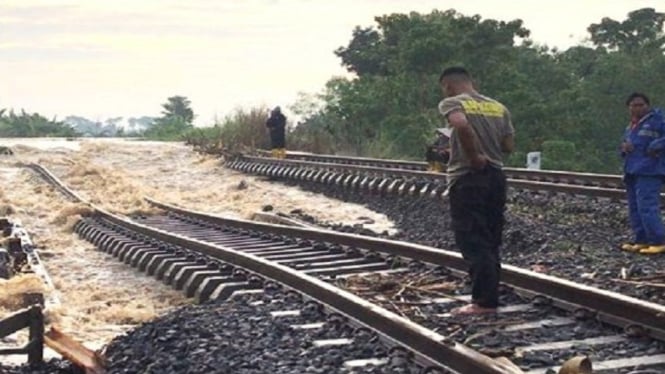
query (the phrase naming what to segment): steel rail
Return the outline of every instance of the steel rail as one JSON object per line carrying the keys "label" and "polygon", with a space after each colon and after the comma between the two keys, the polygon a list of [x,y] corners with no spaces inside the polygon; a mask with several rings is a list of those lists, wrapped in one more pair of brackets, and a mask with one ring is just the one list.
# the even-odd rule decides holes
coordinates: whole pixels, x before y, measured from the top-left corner
{"label": "steel rail", "polygon": [[[497,374],[509,374],[516,373],[514,367],[495,360],[463,345],[447,339],[443,336],[369,302],[349,292],[340,289],[328,283],[280,264],[246,253],[223,246],[217,245],[150,227],[114,214],[86,201],[70,189],[42,165],[33,164],[33,168],[43,175],[48,176],[48,180],[68,195],[74,196],[82,202],[89,204],[97,216],[132,231],[169,243],[190,249],[274,280],[309,296],[348,316],[352,319],[375,330],[386,338],[398,344],[403,345],[443,367],[462,373]],[[269,225],[277,229],[283,226]]]}
{"label": "steel rail", "polygon": [[[600,186],[619,188],[623,187],[622,177],[620,175],[574,172],[551,170],[536,170],[521,168],[504,167],[504,170],[509,178],[548,181],[557,181],[561,182],[566,181],[570,183],[599,185]],[[424,171],[427,169],[427,162],[387,159],[382,159],[334,155],[316,154],[289,151],[287,154],[287,160],[299,160],[326,163],[332,163],[352,165],[361,165],[392,169],[398,168],[402,169]],[[267,157],[270,155],[269,151],[259,150],[257,153]]]}
{"label": "steel rail", "polygon": [[[273,262],[225,247],[160,230],[99,210],[93,206],[98,215],[109,221],[133,231],[183,247],[188,248],[257,273],[299,290],[343,313],[358,322],[376,328],[372,321],[380,321],[379,333],[389,340],[402,344],[406,343],[404,338],[417,340],[409,347],[432,362],[443,362],[442,365],[460,372],[511,372],[512,368],[501,364],[464,346],[446,340],[441,336],[373,305],[377,314],[367,315],[368,311],[346,298],[338,305],[334,303],[346,293],[324,282],[322,287],[310,284],[303,290],[300,286],[311,277],[284,266],[273,267]],[[503,269],[503,282],[532,295],[544,295],[568,310],[586,309],[592,312],[599,320],[623,327],[639,327],[645,334],[661,340],[665,338],[665,307],[608,291],[604,291],[506,265]],[[232,219],[191,211],[149,199],[145,200],[164,210],[214,224],[316,241],[333,243],[391,254],[462,271],[466,269],[466,265],[459,254],[425,246],[318,229],[305,229]],[[480,361],[472,362],[477,354]],[[483,369],[477,369],[476,365],[482,365]],[[397,328],[392,323],[399,323]],[[436,341],[427,343],[428,339]]]}
{"label": "steel rail", "polygon": [[359,297],[316,278],[268,260],[223,246],[213,244],[160,230],[128,220],[97,208],[98,214],[107,220],[132,231],[169,243],[193,250],[214,258],[270,278],[307,295],[321,302],[359,322],[376,330],[391,340],[406,346],[440,365],[462,373],[512,373],[509,367],[456,342],[449,341],[443,336],[373,304]]}
{"label": "steel rail", "polygon": [[[417,181],[428,183],[441,187],[445,187],[447,183],[447,178],[446,174],[423,171],[396,169],[372,166],[339,164],[335,163],[315,162],[295,160],[282,160],[270,158],[246,156],[228,161],[228,166],[234,169],[273,176],[301,179],[303,177],[312,178],[309,176],[290,171],[276,170],[280,168],[315,169],[337,174],[341,177],[345,172],[364,177],[393,179],[400,178],[405,179],[402,184]],[[620,200],[626,198],[625,189],[545,181],[518,179],[513,178],[507,173],[509,186],[520,189],[551,192],[608,198]],[[326,180],[340,182],[338,177],[330,177]],[[252,164],[267,166],[264,168],[252,167]],[[660,197],[665,200],[665,193]]]}
{"label": "steel rail", "polygon": [[39,174],[49,183],[59,190],[59,191],[72,200],[78,202],[88,205],[92,205],[77,193],[69,188],[65,185],[53,174],[46,168],[39,164],[31,163],[26,166],[32,169]]}
{"label": "steel rail", "polygon": [[[645,301],[613,292],[534,272],[509,265],[503,265],[501,275],[503,283],[533,294],[545,295],[565,308],[572,309],[584,308],[596,314],[599,319],[611,324],[622,327],[642,326],[647,334],[657,339],[665,340],[665,306]],[[351,246],[448,267],[460,271],[466,271],[467,266],[459,253],[417,244],[396,241],[320,229],[308,229],[226,218],[215,215],[189,210],[147,198],[149,203],[164,210],[191,217],[211,223],[281,235]]]}

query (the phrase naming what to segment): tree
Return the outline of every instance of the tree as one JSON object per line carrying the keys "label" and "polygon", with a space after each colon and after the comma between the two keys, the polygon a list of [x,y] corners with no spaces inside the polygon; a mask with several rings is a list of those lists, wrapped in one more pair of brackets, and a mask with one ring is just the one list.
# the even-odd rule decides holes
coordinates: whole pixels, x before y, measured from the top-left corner
{"label": "tree", "polygon": [[[628,116],[623,101],[630,92],[642,91],[650,95],[653,103],[665,105],[665,56],[663,52],[663,14],[646,7],[630,12],[626,20],[619,22],[606,18],[588,28],[594,47],[580,45],[561,51],[532,42],[521,20],[501,21],[463,15],[453,10],[386,15],[374,18],[375,26],[354,28],[349,44],[334,51],[345,68],[357,75],[353,79],[331,78],[320,96],[324,104],[302,121],[310,127],[302,136],[310,136],[314,130],[326,132],[333,143],[332,149],[340,153],[395,158],[422,158],[423,147],[433,135],[433,129],[443,124],[436,107],[442,96],[437,83],[441,68],[452,65],[464,65],[471,72],[480,91],[501,101],[510,109],[516,129],[516,139],[519,155],[507,160],[512,165],[523,167],[525,152],[546,150],[555,166],[594,172],[620,173],[620,159],[615,151]],[[556,160],[561,154],[571,155],[568,143],[574,146],[576,158]]]}
{"label": "tree", "polygon": [[163,118],[168,119],[176,117],[179,117],[183,119],[185,123],[192,124],[194,117],[193,111],[190,106],[191,104],[190,100],[183,96],[172,96],[167,99],[167,103],[162,104],[163,110],[162,112]]}
{"label": "tree", "polygon": [[359,76],[368,75],[396,75],[406,71],[429,74],[437,74],[445,62],[458,62],[463,55],[467,61],[473,61],[472,55],[478,54],[478,63],[489,65],[502,59],[514,44],[516,39],[524,39],[531,33],[524,27],[521,19],[508,22],[492,20],[484,20],[478,15],[467,17],[451,9],[446,11],[435,10],[429,14],[410,13],[385,15],[375,18],[376,27],[356,27],[353,32],[353,36],[348,46],[338,48],[334,53],[342,59],[342,65]]}
{"label": "tree", "polygon": [[166,117],[158,119],[154,125],[144,132],[144,136],[148,138],[167,141],[180,139],[181,135],[193,128],[191,124],[186,123],[183,118],[177,116],[172,117]]}
{"label": "tree", "polygon": [[603,18],[600,23],[595,23],[589,26],[587,30],[591,35],[591,41],[598,47],[629,52],[634,52],[639,49],[646,49],[658,51],[662,51],[665,41],[665,36],[663,32],[663,26],[665,22],[665,13],[656,12],[654,8],[643,8],[628,13],[628,18],[621,22],[615,20],[607,17]]}
{"label": "tree", "polygon": [[166,103],[162,104],[163,109],[162,114],[163,116],[155,120],[153,125],[144,132],[144,136],[154,139],[163,140],[178,140],[187,132],[193,128],[192,122],[194,117],[194,113],[190,107],[191,103],[186,97],[180,96],[174,96],[168,98]]}
{"label": "tree", "polygon": [[371,74],[375,75],[387,73],[385,66],[385,61],[382,60],[381,55],[378,50],[381,43],[381,37],[379,33],[371,27],[363,28],[357,26],[352,33],[353,37],[348,47],[341,47],[336,50],[335,54],[342,59],[342,64],[346,67],[348,71],[353,72],[359,75]]}
{"label": "tree", "polygon": [[329,119],[328,127],[340,150],[363,155],[422,157],[423,144],[428,142],[434,128],[443,125],[435,107],[442,96],[437,83],[440,70],[447,65],[463,63],[476,73],[478,83],[487,88],[488,93],[505,91],[506,73],[516,61],[515,41],[529,36],[520,19],[507,22],[483,19],[478,15],[467,17],[453,10],[443,11],[436,10],[428,14],[411,13],[386,15],[375,18],[376,26],[355,28],[348,46],[338,48],[335,52],[347,69],[357,74],[357,79],[332,78],[327,84],[324,96],[326,104],[319,116]]}

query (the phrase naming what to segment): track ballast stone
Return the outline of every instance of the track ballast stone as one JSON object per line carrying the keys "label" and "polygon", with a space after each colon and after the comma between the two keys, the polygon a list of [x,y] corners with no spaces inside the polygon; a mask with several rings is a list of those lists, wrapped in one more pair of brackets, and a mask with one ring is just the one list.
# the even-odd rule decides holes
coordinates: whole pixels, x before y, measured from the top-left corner
{"label": "track ballast stone", "polygon": [[[315,302],[304,306],[302,300],[292,292],[279,292],[247,295],[221,303],[211,302],[181,308],[151,322],[146,323],[111,342],[104,353],[109,362],[108,373],[239,373],[248,374],[287,373],[390,373],[417,374],[411,361],[388,353],[390,349],[380,342],[375,334],[362,329],[350,328],[345,319],[333,314],[323,314]],[[390,363],[386,365],[347,369],[342,364],[347,360],[388,355],[391,359]],[[315,347],[312,340],[347,338],[354,340],[352,344],[330,347]],[[325,327],[320,329],[294,329],[292,325],[318,322],[325,321]],[[270,311],[301,310],[300,315],[274,318]],[[432,374],[443,374],[440,370]]]}
{"label": "track ballast stone", "polygon": [[5,374],[78,374],[82,372],[79,369],[73,366],[69,361],[58,359],[51,359],[44,362],[44,363],[32,365],[26,364],[15,366],[6,366],[0,365],[0,373]]}
{"label": "track ballast stone", "polygon": [[[618,245],[630,240],[630,232],[625,202],[599,198],[509,189],[502,253],[503,262],[525,268],[603,288],[657,303],[665,304],[665,288],[653,287],[625,282],[665,273],[665,255],[648,256],[621,251]],[[457,250],[450,226],[449,204],[439,199],[374,195],[362,192],[357,192],[334,185],[288,181],[287,184],[294,185],[344,201],[362,204],[393,219],[398,232],[394,235],[373,233],[360,225],[350,226],[337,223],[318,222],[304,212],[293,215],[338,231],[376,236],[418,243],[444,249]]]}

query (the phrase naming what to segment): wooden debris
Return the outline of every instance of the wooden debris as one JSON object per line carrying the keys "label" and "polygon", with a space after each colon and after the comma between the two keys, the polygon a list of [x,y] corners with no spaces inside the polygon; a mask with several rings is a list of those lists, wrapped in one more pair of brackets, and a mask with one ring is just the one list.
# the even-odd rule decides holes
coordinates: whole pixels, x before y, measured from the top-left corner
{"label": "wooden debris", "polygon": [[645,281],[624,280],[622,279],[613,279],[613,281],[622,283],[638,285],[642,286],[646,286],[658,288],[664,288],[665,290],[665,283],[656,283]]}
{"label": "wooden debris", "polygon": [[104,359],[97,353],[87,348],[78,342],[66,335],[55,327],[51,327],[50,331],[44,335],[45,344],[52,349],[77,366],[84,370],[86,374],[105,374],[104,363]]}
{"label": "wooden debris", "polygon": [[432,303],[429,299],[445,297],[454,300],[464,301],[452,294],[460,287],[459,281],[451,281],[451,278],[437,274],[433,268],[417,275],[400,273],[387,275],[379,274],[360,275],[338,280],[336,285],[380,304],[392,311],[403,316],[419,317],[425,319],[426,315],[418,308]]}
{"label": "wooden debris", "polygon": [[577,356],[565,362],[560,369],[558,373],[561,374],[592,374],[592,364],[590,359],[586,356]]}

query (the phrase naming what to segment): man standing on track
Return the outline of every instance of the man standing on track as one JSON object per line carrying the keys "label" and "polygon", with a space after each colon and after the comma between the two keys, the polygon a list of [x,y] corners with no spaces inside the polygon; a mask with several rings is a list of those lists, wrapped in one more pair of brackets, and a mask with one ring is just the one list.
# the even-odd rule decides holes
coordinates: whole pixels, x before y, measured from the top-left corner
{"label": "man standing on track", "polygon": [[286,117],[282,114],[280,106],[276,106],[271,112],[265,126],[269,129],[271,144],[271,151],[272,157],[282,159],[286,158],[285,141],[285,137]]}
{"label": "man standing on track", "polygon": [[514,150],[514,130],[509,112],[503,104],[475,91],[470,75],[463,67],[452,67],[444,70],[439,81],[446,98],[439,103],[439,110],[452,130],[450,142],[450,159],[448,165],[451,219],[456,242],[464,258],[470,264],[469,273],[472,283],[472,303],[454,310],[453,314],[474,314],[495,312],[499,302],[498,291],[501,267],[499,249],[502,239],[507,188],[505,175],[502,170],[504,154]]}
{"label": "man standing on track", "polygon": [[641,93],[632,93],[626,101],[631,117],[631,121],[624,133],[624,137],[621,147],[621,154],[624,160],[624,181],[626,188],[628,202],[630,222],[634,236],[634,242],[621,245],[623,250],[645,254],[652,254],[665,253],[665,229],[661,220],[660,207],[660,194],[665,176],[665,122],[660,109],[651,109],[648,97]]}

